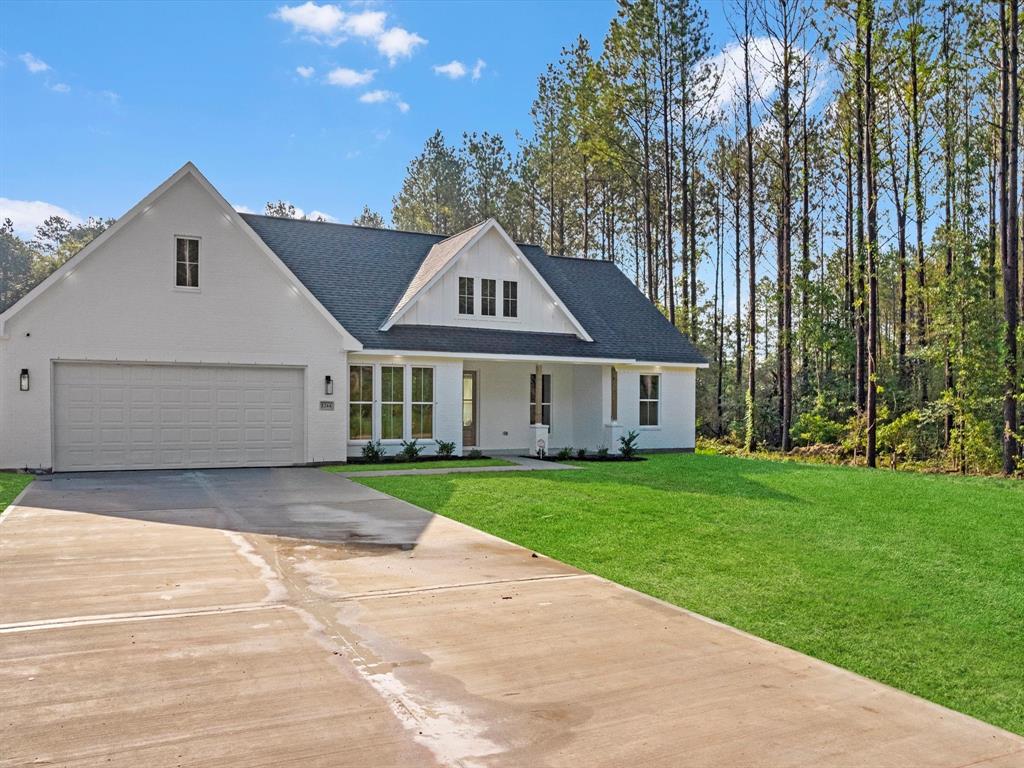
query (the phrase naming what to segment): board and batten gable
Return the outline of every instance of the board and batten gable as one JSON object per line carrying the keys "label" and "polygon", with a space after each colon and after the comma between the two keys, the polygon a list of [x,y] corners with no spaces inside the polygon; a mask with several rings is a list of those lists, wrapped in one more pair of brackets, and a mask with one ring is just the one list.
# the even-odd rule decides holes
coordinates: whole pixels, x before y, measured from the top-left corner
{"label": "board and batten gable", "polygon": [[[526,260],[494,229],[490,229],[458,255],[434,284],[426,288],[395,324],[470,327],[500,330],[576,334],[577,330],[567,317],[564,309],[553,300],[550,293],[527,266]],[[474,314],[459,314],[459,277],[474,278]],[[482,278],[496,281],[496,313],[493,317],[481,314]],[[517,316],[513,318],[503,317],[503,281],[517,282],[518,302]]]}
{"label": "board and batten gable", "polygon": [[[325,396],[325,375],[340,384],[346,375],[346,351],[353,343],[298,286],[200,175],[188,166],[169,180],[170,185],[77,263],[73,260],[53,284],[7,315],[0,347],[0,369],[6,372],[29,369],[31,381],[30,391],[19,391],[17,378],[6,374],[0,382],[0,467],[50,468],[53,464],[52,386],[56,361],[87,361],[295,367],[304,371],[304,460],[309,462],[345,459],[348,414],[341,385],[332,397]],[[175,287],[175,236],[199,239],[199,289]],[[333,410],[319,410],[322,399],[337,402]]]}

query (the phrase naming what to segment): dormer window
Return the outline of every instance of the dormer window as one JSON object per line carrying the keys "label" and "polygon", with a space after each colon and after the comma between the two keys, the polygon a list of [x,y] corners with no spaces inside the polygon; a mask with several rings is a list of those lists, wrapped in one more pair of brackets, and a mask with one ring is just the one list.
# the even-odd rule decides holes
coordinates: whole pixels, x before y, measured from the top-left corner
{"label": "dormer window", "polygon": [[474,279],[470,277],[459,277],[459,314],[470,315],[474,314]]}
{"label": "dormer window", "polygon": [[513,318],[517,317],[518,309],[518,283],[515,281],[504,281],[503,286],[503,316],[509,318]]}
{"label": "dormer window", "polygon": [[488,316],[496,316],[496,280],[492,279],[481,279],[481,315]]}
{"label": "dormer window", "polygon": [[176,258],[175,287],[199,289],[199,238],[176,237]]}

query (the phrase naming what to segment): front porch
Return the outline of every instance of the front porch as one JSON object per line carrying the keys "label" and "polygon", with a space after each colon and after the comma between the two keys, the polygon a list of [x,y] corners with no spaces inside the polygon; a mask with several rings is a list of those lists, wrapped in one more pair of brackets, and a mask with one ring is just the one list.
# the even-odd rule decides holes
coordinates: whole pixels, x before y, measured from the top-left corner
{"label": "front porch", "polygon": [[454,359],[422,356],[349,355],[349,457],[359,456],[367,441],[379,441],[386,454],[398,454],[404,442],[415,438],[427,454],[436,453],[438,441],[455,442],[457,454],[477,450],[490,455],[535,455],[540,440],[549,455],[565,448],[618,451],[620,436],[634,429],[640,433],[639,449],[693,449],[695,367],[548,359],[499,359],[483,356]]}

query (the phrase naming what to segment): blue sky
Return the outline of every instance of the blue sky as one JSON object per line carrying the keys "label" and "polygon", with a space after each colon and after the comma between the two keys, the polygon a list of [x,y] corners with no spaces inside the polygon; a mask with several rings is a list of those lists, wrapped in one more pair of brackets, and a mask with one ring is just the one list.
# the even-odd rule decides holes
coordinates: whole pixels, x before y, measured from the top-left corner
{"label": "blue sky", "polygon": [[511,145],[516,130],[527,130],[537,75],[580,33],[598,47],[615,12],[614,1],[548,2],[343,3],[328,7],[293,1],[289,3],[4,3],[0,45],[0,206],[20,214],[19,230],[50,209],[26,204],[40,202],[77,215],[118,216],[187,160],[193,160],[232,204],[260,211],[267,200],[284,198],[308,212],[317,210],[347,222],[366,204],[388,215],[408,162],[436,127],[453,139],[465,131],[500,131]]}

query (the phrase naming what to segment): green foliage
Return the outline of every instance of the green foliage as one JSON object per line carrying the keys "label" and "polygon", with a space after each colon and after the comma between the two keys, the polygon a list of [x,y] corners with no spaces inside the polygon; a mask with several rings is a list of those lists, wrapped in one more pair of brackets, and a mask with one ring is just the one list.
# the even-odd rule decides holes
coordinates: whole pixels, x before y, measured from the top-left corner
{"label": "green foliage", "polygon": [[361,452],[364,460],[369,463],[376,463],[382,461],[384,457],[384,451],[381,442],[371,440],[364,445]]}
{"label": "green foliage", "polygon": [[565,461],[571,459],[573,456],[574,450],[571,446],[567,446],[562,448],[557,452],[556,457],[559,461]]}
{"label": "green foliage", "polygon": [[625,458],[630,458],[634,457],[637,451],[637,445],[639,438],[639,433],[635,430],[631,430],[625,435],[620,436],[619,440],[620,444],[620,454]]}
{"label": "green foliage", "polygon": [[417,460],[423,450],[423,446],[419,444],[417,439],[413,439],[409,441],[402,440],[401,444],[401,449],[399,455],[406,461],[412,462]]}
{"label": "green foliage", "polygon": [[392,218],[396,228],[438,234],[454,234],[465,229],[474,223],[467,214],[466,198],[467,188],[465,162],[454,147],[447,144],[441,131],[437,130],[425,143],[422,153],[410,162],[400,191],[393,201]]}
{"label": "green foliage", "polygon": [[468,452],[467,457],[469,459],[479,459],[483,457],[483,453],[478,449],[474,448]]}
{"label": "green foliage", "polygon": [[368,205],[364,205],[362,212],[352,221],[353,225],[371,228],[381,229],[386,228],[386,223],[384,217],[379,213],[371,209]]}
{"label": "green foliage", "polygon": [[826,404],[824,396],[819,395],[816,399],[813,408],[800,414],[797,418],[792,428],[791,433],[797,444],[805,446],[815,444],[835,444],[839,442],[845,430],[845,425],[830,418],[835,409],[830,407]]}
{"label": "green foliage", "polygon": [[576,453],[578,459],[582,459],[586,457],[587,452],[585,448],[579,448]]}
{"label": "green foliage", "polygon": [[449,457],[454,454],[456,447],[456,443],[453,441],[448,441],[436,440],[436,451],[438,456]]}

